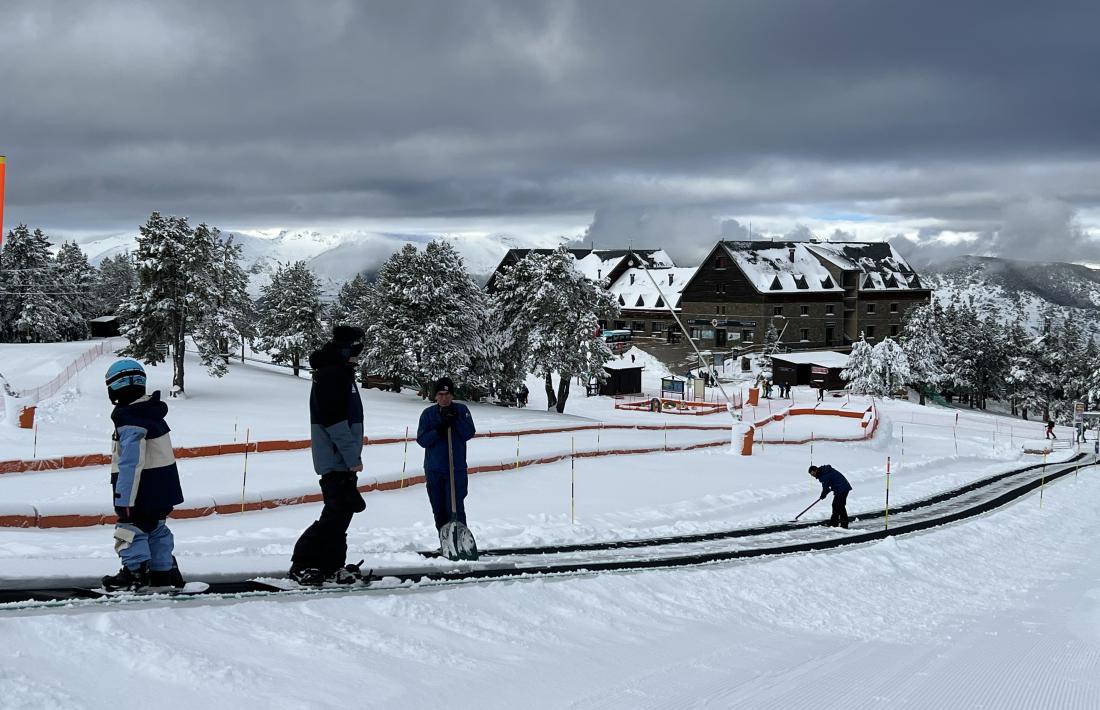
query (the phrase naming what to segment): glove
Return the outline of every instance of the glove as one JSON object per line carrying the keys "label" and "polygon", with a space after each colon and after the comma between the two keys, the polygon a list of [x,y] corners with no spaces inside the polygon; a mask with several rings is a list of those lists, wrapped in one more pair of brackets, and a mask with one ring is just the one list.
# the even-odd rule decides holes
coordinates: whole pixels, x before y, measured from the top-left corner
{"label": "glove", "polygon": [[440,422],[437,426],[437,433],[441,436],[445,436],[447,430],[452,428],[457,417],[454,409],[449,407],[442,410]]}
{"label": "glove", "polygon": [[820,496],[819,500],[824,500],[826,497],[827,499],[828,494],[827,492],[823,492]]}
{"label": "glove", "polygon": [[130,523],[130,513],[131,509],[128,507],[120,507],[116,506],[115,508],[116,515],[119,523]]}

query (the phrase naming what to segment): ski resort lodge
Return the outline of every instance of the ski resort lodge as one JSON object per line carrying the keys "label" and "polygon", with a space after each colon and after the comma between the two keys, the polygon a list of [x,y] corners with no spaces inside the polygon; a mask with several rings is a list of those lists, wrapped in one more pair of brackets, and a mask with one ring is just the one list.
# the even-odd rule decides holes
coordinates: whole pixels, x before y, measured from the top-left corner
{"label": "ski resort lodge", "polygon": [[[761,348],[770,324],[774,326],[785,349],[849,349],[862,333],[868,342],[899,335],[907,309],[930,300],[932,291],[923,285],[919,276],[890,244],[878,243],[811,241],[792,242],[750,241],[719,241],[698,267],[677,267],[663,249],[571,250],[578,270],[594,280],[608,279],[608,289],[617,299],[622,311],[618,320],[605,325],[610,329],[631,331],[634,340],[676,342],[681,335],[664,301],[671,299],[685,328],[701,349],[745,351]],[[511,249],[502,261],[497,272],[521,259],[532,250]],[[495,273],[487,285],[491,291]]]}

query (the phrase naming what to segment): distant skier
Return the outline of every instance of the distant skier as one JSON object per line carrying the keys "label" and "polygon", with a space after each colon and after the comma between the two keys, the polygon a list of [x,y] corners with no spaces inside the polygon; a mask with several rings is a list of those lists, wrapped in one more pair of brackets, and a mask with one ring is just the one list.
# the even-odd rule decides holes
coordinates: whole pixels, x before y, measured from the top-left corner
{"label": "distant skier", "polygon": [[832,514],[828,525],[832,527],[838,526],[847,529],[849,525],[849,520],[846,510],[846,499],[852,487],[845,477],[838,471],[830,465],[815,466],[811,465],[808,472],[822,484],[821,500],[825,499],[829,493],[833,492]]}
{"label": "distant skier", "polygon": [[1076,434],[1075,443],[1082,443],[1086,442],[1085,433],[1085,424],[1082,420],[1075,423]]}
{"label": "distant skier", "polygon": [[525,383],[521,383],[517,393],[517,403],[519,407],[526,407],[529,400],[529,390]]}
{"label": "distant skier", "polygon": [[365,510],[366,504],[358,488],[356,473],[363,470],[361,455],[363,444],[363,405],[354,379],[364,334],[358,327],[339,325],[334,328],[332,340],[310,355],[313,380],[309,402],[311,429],[312,454],[315,471],[320,477],[323,507],[319,518],[306,529],[295,544],[289,576],[300,584],[307,586],[319,586],[328,581],[340,584],[352,584],[360,579],[358,565],[346,565],[347,531],[354,514]]}
{"label": "distant skier", "polygon": [[823,402],[824,398],[825,388],[824,384],[821,384],[818,388],[817,398],[817,402]]}
{"label": "distant skier", "polygon": [[1057,439],[1057,437],[1054,430],[1055,426],[1055,422],[1052,418],[1048,418],[1046,422],[1046,434],[1045,438],[1050,439]]}
{"label": "distant skier", "polygon": [[146,396],[146,374],[141,364],[131,359],[122,359],[111,365],[106,374],[107,395],[115,407],[110,416],[114,424],[111,481],[114,508],[118,519],[114,531],[114,547],[123,564],[118,574],[101,578],[104,588],[112,590],[152,587],[182,587],[184,583],[173,556],[174,538],[165,521],[172,509],[184,501],[166,419],[168,409],[158,391]]}
{"label": "distant skier", "polygon": [[[474,436],[476,429],[469,409],[463,404],[454,402],[454,384],[450,378],[442,377],[434,383],[435,404],[423,410],[418,424],[417,442],[425,451],[424,465],[427,491],[438,531],[451,520],[451,493],[449,485],[449,467],[453,464],[457,517],[464,525],[466,521],[464,502],[468,489],[466,443]],[[451,431],[451,457],[449,461],[447,445],[447,430]]]}

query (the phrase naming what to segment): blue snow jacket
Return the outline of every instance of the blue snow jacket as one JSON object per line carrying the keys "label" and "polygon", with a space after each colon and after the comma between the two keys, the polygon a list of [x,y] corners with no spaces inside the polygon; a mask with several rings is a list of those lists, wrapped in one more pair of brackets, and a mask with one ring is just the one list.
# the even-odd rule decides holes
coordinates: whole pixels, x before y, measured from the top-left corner
{"label": "blue snow jacket", "polygon": [[320,475],[336,471],[349,471],[360,464],[363,444],[364,418],[363,406],[355,380],[355,367],[329,342],[319,350],[312,353],[309,360],[313,376],[310,399],[311,447],[315,471]]}
{"label": "blue snow jacket", "polygon": [[116,428],[113,435],[111,480],[115,508],[132,508],[165,514],[184,500],[168,427],[165,419],[168,409],[157,391],[140,398],[131,404],[116,406],[110,415]]}
{"label": "blue snow jacket", "polygon": [[845,477],[838,471],[830,465],[821,465],[818,469],[818,474],[817,478],[822,486],[822,499],[831,491],[835,494],[851,492],[852,487]]}
{"label": "blue snow jacket", "polygon": [[[417,443],[425,449],[424,467],[426,475],[430,478],[449,475],[447,445],[447,438],[445,433],[441,436],[437,430],[441,422],[441,408],[434,404],[421,412],[417,434]],[[470,411],[464,404],[453,402],[451,406],[455,410],[456,417],[452,432],[452,452],[455,476],[465,476],[467,471],[466,450],[466,442],[473,437],[476,431]]]}

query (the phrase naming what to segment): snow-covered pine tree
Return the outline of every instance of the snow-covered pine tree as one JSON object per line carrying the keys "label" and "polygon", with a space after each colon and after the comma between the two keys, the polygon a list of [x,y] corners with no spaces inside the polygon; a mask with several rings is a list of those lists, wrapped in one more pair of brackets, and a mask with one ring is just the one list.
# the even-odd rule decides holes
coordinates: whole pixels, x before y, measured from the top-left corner
{"label": "snow-covered pine tree", "polygon": [[228,371],[228,361],[231,354],[241,348],[244,341],[255,336],[255,306],[247,291],[248,276],[240,265],[241,247],[234,242],[232,237],[222,238],[220,231],[203,224],[195,228],[195,240],[208,255],[205,271],[208,275],[201,293],[203,303],[191,335],[198,348],[201,362],[210,374],[220,377]]}
{"label": "snow-covered pine tree", "polygon": [[109,257],[103,260],[100,265],[94,290],[95,294],[95,309],[98,315],[112,315],[116,314],[121,303],[127,299],[136,284],[136,273],[131,254],[127,252]]}
{"label": "snow-covered pine tree", "polygon": [[911,380],[911,371],[907,356],[901,346],[890,337],[886,337],[872,348],[870,374],[868,378],[868,391],[872,394],[888,397],[892,397],[894,392],[902,386]]}
{"label": "snow-covered pine tree", "polygon": [[[529,369],[529,333],[535,294],[545,275],[546,260],[533,253],[497,274],[494,290],[490,298],[490,325],[487,329],[491,346],[497,354],[493,390],[497,396],[510,401],[523,384]],[[556,395],[551,384],[548,394],[549,406],[556,406]]]}
{"label": "snow-covered pine tree", "polygon": [[271,355],[273,362],[291,365],[296,377],[304,359],[324,342],[325,338],[321,322],[324,307],[321,301],[321,284],[303,260],[289,264],[280,264],[269,283],[263,287],[257,305],[258,318],[257,329],[258,335],[257,346]]}
{"label": "snow-covered pine tree", "polygon": [[66,241],[60,247],[55,260],[57,267],[56,272],[60,294],[57,299],[58,308],[64,315],[64,322],[61,328],[66,339],[74,340],[88,338],[88,320],[97,316],[95,302],[96,270],[89,263],[86,256],[75,241]]}
{"label": "snow-covered pine tree", "polygon": [[203,224],[191,229],[187,218],[163,215],[155,211],[140,229],[135,257],[137,284],[118,310],[124,334],[130,343],[119,353],[152,364],[165,361],[169,347],[173,364],[172,394],[185,392],[184,354],[187,336],[192,334],[202,361],[211,375],[220,377],[225,371],[221,340],[225,335],[216,330],[230,321],[224,309],[231,308],[220,301],[223,286],[218,282],[230,276],[219,266],[223,257],[219,231]]}
{"label": "snow-covered pine tree", "polygon": [[848,383],[846,387],[851,393],[861,394],[871,392],[873,372],[872,353],[872,346],[865,341],[862,331],[859,340],[853,344],[848,360],[846,369],[841,372],[841,377]]}
{"label": "snow-covered pine tree", "polygon": [[925,405],[927,392],[937,387],[944,377],[943,367],[946,356],[940,333],[940,322],[943,316],[934,300],[928,303],[909,309],[906,314],[902,332],[902,347],[910,366],[910,378],[908,383],[918,389],[921,405]]}
{"label": "snow-covered pine tree", "polygon": [[330,309],[330,316],[333,324],[349,324],[357,327],[364,328],[366,321],[366,315],[368,304],[371,294],[372,285],[364,274],[360,273],[342,285]]}
{"label": "snow-covered pine tree", "polygon": [[485,329],[487,310],[485,294],[466,270],[462,258],[450,243],[438,240],[430,243],[421,254],[413,245],[407,245],[392,255],[382,267],[366,301],[366,344],[362,359],[366,368],[374,373],[417,383],[426,394],[433,381],[442,376],[451,377],[468,396],[479,394],[487,388]]}
{"label": "snow-covered pine tree", "polygon": [[[548,399],[559,413],[564,412],[573,376],[586,381],[592,378],[603,380],[606,376],[602,367],[612,356],[601,334],[599,320],[611,321],[618,315],[619,305],[601,285],[587,279],[574,268],[574,258],[563,247],[548,255],[530,254],[513,269],[510,279],[506,279],[511,294],[500,298],[506,301],[510,320],[502,322],[513,330],[505,345],[512,352],[523,346],[526,350],[525,364],[521,372],[528,371],[542,376],[546,384]],[[559,377],[557,392],[553,390],[552,375],[556,372]],[[527,330],[522,336],[515,334],[520,327]]]}
{"label": "snow-covered pine tree", "polygon": [[[26,225],[21,224],[8,232],[0,257],[0,341],[47,342],[62,339],[58,321],[62,317],[56,307],[57,293],[63,290],[56,282],[56,265],[49,252],[49,241],[39,228],[31,232]],[[30,311],[23,314],[29,303]]]}

